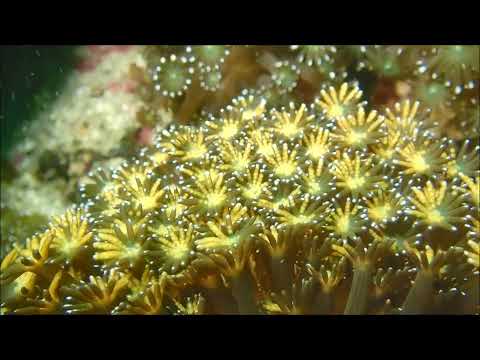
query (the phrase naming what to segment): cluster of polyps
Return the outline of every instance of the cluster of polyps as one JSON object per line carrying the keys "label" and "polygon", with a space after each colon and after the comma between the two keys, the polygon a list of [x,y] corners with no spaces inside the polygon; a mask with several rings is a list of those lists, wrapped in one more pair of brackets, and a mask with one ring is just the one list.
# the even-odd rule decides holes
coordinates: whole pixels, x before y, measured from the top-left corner
{"label": "cluster of polyps", "polygon": [[201,126],[173,126],[159,135],[154,147],[143,149],[138,157],[109,174],[102,172],[92,177],[92,183],[85,186],[83,207],[54,220],[47,231],[28,240],[23,248],[15,249],[2,260],[2,310],[6,313],[212,313],[335,313],[360,314],[393,312],[414,313],[443,311],[453,296],[470,298],[478,275],[478,193],[473,185],[478,179],[478,161],[469,148],[451,150],[454,144],[434,137],[422,124],[420,106],[406,102],[385,113],[365,112],[356,88],[351,89],[345,84],[337,91],[333,88],[311,106],[303,104],[267,111],[264,100],[253,96],[237,99],[225,110],[211,116]]}

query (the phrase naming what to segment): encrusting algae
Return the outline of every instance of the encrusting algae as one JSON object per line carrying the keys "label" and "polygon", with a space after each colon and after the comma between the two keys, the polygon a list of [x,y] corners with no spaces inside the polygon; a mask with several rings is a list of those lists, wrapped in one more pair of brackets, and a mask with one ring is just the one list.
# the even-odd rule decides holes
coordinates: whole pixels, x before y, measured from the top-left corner
{"label": "encrusting algae", "polygon": [[[262,96],[246,95],[235,99],[232,103],[197,126],[173,125],[159,134],[153,146],[142,150],[138,156],[114,171],[94,173],[82,190],[84,202],[52,220],[47,229],[6,253],[1,262],[1,310],[3,314],[365,314],[475,313],[479,311],[478,284],[479,280],[478,149],[468,141],[460,146],[446,139],[438,139],[423,121],[424,110],[419,102],[405,101],[388,110],[370,110],[359,89],[345,84],[325,91],[311,104],[290,103],[288,107],[269,110]],[[198,72],[229,53],[228,48],[195,49],[189,50],[202,60]],[[174,78],[172,69],[168,91],[173,96],[183,91],[189,78]],[[310,52],[319,52],[328,64],[330,48],[302,49],[301,60],[314,65]],[[188,59],[167,59],[156,70],[188,66]],[[279,81],[290,81],[284,73],[279,70]]]}

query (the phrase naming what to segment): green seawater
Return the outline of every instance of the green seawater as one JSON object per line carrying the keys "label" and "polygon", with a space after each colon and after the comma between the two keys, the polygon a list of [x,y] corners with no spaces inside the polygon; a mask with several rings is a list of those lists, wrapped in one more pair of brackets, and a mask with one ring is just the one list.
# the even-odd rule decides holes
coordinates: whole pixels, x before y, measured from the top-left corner
{"label": "green seawater", "polygon": [[[54,46],[26,45],[18,46],[0,46],[0,94],[1,98],[0,109],[0,135],[1,145],[0,152],[3,162],[12,146],[21,138],[22,134],[21,130],[28,122],[32,121],[41,110],[46,108],[54,100],[61,90],[62,86],[72,70],[75,59],[74,50],[77,46]],[[2,170],[6,170],[2,165]]]}

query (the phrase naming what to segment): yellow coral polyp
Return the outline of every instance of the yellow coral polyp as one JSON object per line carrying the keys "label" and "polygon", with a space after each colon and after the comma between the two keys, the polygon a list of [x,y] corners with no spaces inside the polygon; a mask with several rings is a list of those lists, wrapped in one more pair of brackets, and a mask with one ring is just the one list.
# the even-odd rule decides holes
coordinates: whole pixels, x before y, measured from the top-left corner
{"label": "yellow coral polyp", "polygon": [[340,87],[338,93],[335,88],[331,87],[329,88],[328,92],[324,90],[321,90],[321,99],[318,99],[316,103],[323,109],[327,116],[329,118],[337,120],[342,117],[347,115],[350,108],[358,102],[362,95],[362,91],[355,87],[354,87],[349,90],[349,87],[347,83],[343,83]]}
{"label": "yellow coral polyp", "polygon": [[143,258],[143,250],[145,239],[146,224],[147,218],[145,217],[137,221],[131,221],[130,219],[114,218],[111,227],[103,227],[98,230],[97,238],[93,244],[95,250],[94,259],[107,264],[116,264],[124,266],[132,266],[139,263]]}
{"label": "yellow coral polyp", "polygon": [[241,115],[242,121],[248,122],[259,118],[265,113],[266,109],[266,99],[259,99],[252,95],[246,97],[242,96],[235,98],[232,102],[238,111],[241,111]]}
{"label": "yellow coral polyp", "polygon": [[400,159],[395,159],[395,163],[403,167],[403,171],[405,175],[410,175],[425,176],[442,170],[446,161],[442,156],[443,151],[442,147],[431,144],[429,140],[415,143],[411,142],[407,143],[405,146],[397,150]]}
{"label": "yellow coral polyp", "polygon": [[281,177],[287,177],[292,176],[296,169],[296,163],[292,162],[283,162],[279,164],[278,164],[275,169],[275,174]]}
{"label": "yellow coral polyp", "polygon": [[172,185],[165,188],[164,197],[163,201],[165,210],[167,216],[179,217],[186,210],[186,206],[180,202],[186,198],[186,194],[176,185]]}
{"label": "yellow coral polyp", "polygon": [[421,189],[415,187],[412,189],[415,197],[410,199],[410,202],[414,205],[414,209],[408,209],[408,212],[418,218],[423,222],[430,226],[437,226],[455,229],[454,224],[462,221],[464,219],[460,216],[464,213],[464,209],[461,205],[462,200],[458,193],[447,193],[448,186],[446,181],[440,182],[439,187],[435,187],[432,182],[428,181],[425,187]]}
{"label": "yellow coral polyp", "polygon": [[346,265],[345,258],[339,258],[341,259],[334,262],[329,266],[323,265],[317,270],[311,265],[307,265],[307,270],[312,276],[314,280],[318,281],[324,294],[331,294],[333,290],[337,287],[344,278]]}
{"label": "yellow coral polyp", "polygon": [[373,109],[367,116],[363,107],[360,107],[356,115],[347,115],[349,116],[339,118],[337,122],[337,126],[331,136],[340,142],[350,147],[359,147],[366,146],[377,141],[377,139],[381,137],[380,128],[383,124],[384,120],[383,116],[377,116],[377,112]]}
{"label": "yellow coral polyp", "polygon": [[292,237],[292,232],[287,232],[284,227],[280,229],[275,226],[270,226],[270,228],[264,228],[262,232],[257,236],[260,240],[266,247],[268,251],[272,257],[281,258],[285,256],[290,244],[294,240]]}
{"label": "yellow coral polyp", "polygon": [[292,176],[297,172],[298,163],[296,159],[297,151],[295,150],[290,150],[287,144],[284,143],[280,152],[276,145],[273,145],[273,153],[271,156],[267,156],[266,159],[267,163],[272,167],[273,173],[279,177],[283,178],[287,178]]}
{"label": "yellow coral polyp", "polygon": [[251,200],[258,199],[261,194],[262,194],[263,190],[265,187],[265,185],[259,184],[252,184],[243,189],[242,193],[246,198]]}
{"label": "yellow coral polyp", "polygon": [[238,235],[227,235],[223,233],[218,225],[212,222],[207,223],[209,230],[216,236],[201,238],[197,243],[197,247],[201,250],[221,248],[228,248],[232,247],[238,243],[239,237]]}
{"label": "yellow coral polyp", "polygon": [[390,217],[391,217],[392,213],[392,209],[390,205],[387,204],[382,206],[373,207],[369,209],[369,215],[374,221],[378,221],[379,222],[384,221]]}
{"label": "yellow coral polyp", "polygon": [[229,141],[239,134],[242,125],[241,114],[231,108],[230,111],[223,112],[219,120],[206,121],[206,125],[213,134],[207,137],[208,140],[213,139],[219,139],[223,141]]}
{"label": "yellow coral polyp", "polygon": [[113,310],[115,314],[128,314],[151,315],[161,315],[164,311],[163,300],[164,298],[166,282],[166,275],[163,273],[158,280],[154,280],[139,296],[121,304]]}
{"label": "yellow coral polyp", "polygon": [[458,174],[462,180],[466,185],[468,189],[466,192],[469,194],[474,204],[478,207],[480,204],[480,176],[477,176],[475,180],[473,180],[467,176],[462,173]]}
{"label": "yellow coral polyp", "polygon": [[239,128],[238,124],[234,123],[228,123],[223,126],[221,131],[219,134],[220,137],[225,140],[228,140],[232,138],[238,133],[239,129]]}
{"label": "yellow coral polyp", "polygon": [[170,224],[165,224],[161,223],[156,226],[149,226],[149,231],[153,234],[160,236],[167,236],[169,232],[170,231],[175,228],[175,226]]}
{"label": "yellow coral polyp", "polygon": [[445,220],[445,216],[441,214],[442,213],[438,210],[432,210],[431,212],[427,214],[426,218],[425,218],[427,223],[432,224],[440,224],[444,222]]}
{"label": "yellow coral polyp", "polygon": [[158,165],[162,165],[166,163],[169,157],[170,156],[166,153],[161,151],[156,151],[150,157],[153,163],[158,166]]}
{"label": "yellow coral polyp", "polygon": [[251,140],[250,140],[255,146],[256,144],[256,153],[263,157],[267,157],[272,156],[274,151],[272,138],[269,133],[255,133],[251,135]]}
{"label": "yellow coral polyp", "polygon": [[349,145],[362,144],[364,143],[367,138],[367,136],[366,132],[361,132],[351,131],[345,138],[345,142],[349,144]]}
{"label": "yellow coral polyp", "polygon": [[376,223],[384,223],[395,219],[396,215],[400,213],[400,209],[404,203],[403,197],[396,192],[387,192],[380,190],[374,194],[373,198],[369,199],[365,199],[368,211],[368,215],[371,220]]}
{"label": "yellow coral polyp", "polygon": [[344,235],[348,234],[351,228],[351,225],[349,216],[345,215],[341,215],[337,220],[336,225],[336,232],[339,234]]}
{"label": "yellow coral polyp", "polygon": [[415,153],[410,159],[410,166],[413,172],[418,173],[423,173],[427,172],[430,168],[430,166],[427,162],[423,155],[419,153]]}
{"label": "yellow coral polyp", "polygon": [[325,194],[329,192],[335,188],[330,184],[331,179],[330,175],[326,169],[324,169],[324,159],[322,158],[315,162],[308,163],[308,166],[306,170],[306,173],[302,174],[302,187],[304,192],[311,195],[315,196],[319,196]]}
{"label": "yellow coral polyp", "polygon": [[[144,163],[141,164],[138,160],[135,163],[135,165],[128,169],[125,165],[121,166],[118,172],[114,173],[113,177],[116,179],[118,178],[122,179],[126,186],[135,191],[141,193],[143,190],[143,184],[147,181],[148,175],[151,171],[150,164]],[[114,190],[118,185],[113,183],[114,187],[111,189]]]}
{"label": "yellow coral polyp", "polygon": [[344,207],[336,205],[334,212],[332,212],[326,220],[325,229],[330,230],[334,236],[338,236],[340,238],[354,238],[359,232],[363,230],[364,221],[360,218],[358,212],[360,211],[359,207],[355,203],[352,207],[352,202],[351,198],[347,198]]}
{"label": "yellow coral polyp", "polygon": [[268,194],[268,183],[265,172],[265,167],[258,164],[255,167],[251,168],[244,173],[237,175],[234,180],[235,184],[235,187],[239,193],[240,196],[244,199],[246,203],[253,204],[257,203],[260,198],[266,194]]}
{"label": "yellow coral polyp", "polygon": [[179,260],[185,257],[186,255],[190,251],[189,247],[185,244],[176,244],[172,246],[171,245],[171,249],[166,250],[167,257],[168,256],[174,260]]}
{"label": "yellow coral polyp", "polygon": [[393,109],[387,108],[386,111],[386,118],[385,122],[389,130],[393,132],[397,132],[402,135],[408,137],[406,138],[414,139],[418,132],[421,125],[422,125],[418,118],[418,111],[420,104],[417,100],[411,104],[411,102],[408,98],[407,100],[400,102],[395,103]]}
{"label": "yellow coral polyp", "polygon": [[167,153],[177,158],[179,158],[183,161],[194,161],[199,160],[205,156],[208,152],[208,148],[204,133],[203,131],[189,128],[185,129],[181,129],[167,134],[171,141],[166,141],[160,143]]}
{"label": "yellow coral polyp", "polygon": [[164,233],[151,242],[146,253],[148,257],[161,264],[162,269],[163,269],[169,273],[176,273],[187,265],[187,263],[194,252],[194,242],[197,235],[191,223],[186,229],[171,227]]}
{"label": "yellow coral polyp", "polygon": [[229,249],[235,248],[240,245],[243,241],[249,240],[249,236],[254,231],[255,226],[250,219],[246,217],[247,208],[243,207],[238,204],[230,210],[226,210],[223,214],[213,221],[209,221],[207,224],[208,231],[206,236],[195,241],[196,246],[200,250]]}
{"label": "yellow coral polyp", "polygon": [[247,143],[244,147],[242,142],[233,146],[230,142],[223,145],[221,150],[222,154],[225,164],[221,166],[221,170],[229,170],[241,172],[245,171],[248,167],[251,162],[252,158],[252,147],[251,143]]}
{"label": "yellow coral polyp", "polygon": [[312,180],[308,180],[306,184],[307,186],[308,192],[312,194],[319,194],[324,191],[324,190],[320,184],[316,181]]}
{"label": "yellow coral polyp", "polygon": [[321,202],[307,193],[304,198],[298,198],[291,200],[291,204],[284,209],[280,207],[274,210],[277,216],[279,223],[283,225],[296,227],[296,225],[313,224],[319,223],[322,215],[321,212],[328,205]]}
{"label": "yellow coral polyp", "polygon": [[280,112],[276,110],[273,113],[277,120],[274,126],[274,130],[279,134],[287,138],[293,138],[301,133],[307,124],[313,120],[313,115],[306,114],[306,105],[302,104],[298,110],[295,110],[295,107],[293,103],[290,103],[289,108],[290,108],[290,112],[283,110]]}
{"label": "yellow coral polyp", "polygon": [[196,294],[191,298],[186,298],[186,304],[184,305],[174,299],[174,302],[177,308],[176,313],[183,315],[200,315],[204,313],[205,300],[200,294]]}
{"label": "yellow coral polyp", "polygon": [[30,272],[42,277],[48,278],[51,274],[54,267],[51,260],[52,256],[51,245],[55,233],[49,229],[43,233],[34,235],[26,240],[25,247],[20,249],[13,249],[3,260],[0,268],[1,272],[0,280],[2,281],[11,282],[26,272]]}
{"label": "yellow coral polyp", "polygon": [[137,204],[141,205],[142,209],[146,211],[150,211],[158,207],[160,200],[164,193],[164,189],[160,189],[161,184],[159,179],[153,185],[149,186],[149,189],[143,184],[138,187],[138,190],[132,187],[130,193],[134,198]]}
{"label": "yellow coral polyp", "polygon": [[306,147],[306,155],[314,160],[318,160],[328,154],[330,150],[331,145],[329,139],[330,131],[318,128],[314,132],[307,134],[304,139],[304,143]]}
{"label": "yellow coral polyp", "polygon": [[372,145],[372,151],[380,158],[380,162],[387,163],[393,163],[393,159],[395,159],[397,154],[397,147],[402,143],[401,134],[399,131],[394,131],[389,129],[386,137],[380,139],[377,144]]}
{"label": "yellow coral polyp", "polygon": [[471,264],[477,269],[480,267],[480,247],[479,243],[469,239],[468,243],[469,249],[471,251],[465,250],[464,253],[468,258],[467,262],[468,261]]}
{"label": "yellow coral polyp", "polygon": [[350,193],[355,196],[358,194],[365,194],[375,186],[380,185],[380,177],[374,173],[377,171],[372,166],[372,158],[368,158],[364,159],[357,154],[353,157],[344,152],[342,157],[334,162],[334,166],[331,172],[336,178],[336,185],[344,191]]}
{"label": "yellow coral polyp", "polygon": [[366,181],[365,177],[361,176],[354,176],[356,177],[351,177],[347,179],[346,178],[345,185],[351,190],[356,190],[361,189],[364,185]]}
{"label": "yellow coral polyp", "polygon": [[184,153],[184,159],[187,160],[194,159],[198,159],[204,156],[207,152],[207,148],[205,145],[201,144],[192,144],[187,147],[187,148]]}
{"label": "yellow coral polyp", "polygon": [[[333,103],[335,104],[331,104],[328,108],[326,106],[327,112],[327,116],[329,116],[331,118],[337,119],[345,115],[345,110],[343,106]],[[322,94],[325,98],[327,96],[323,94]]]}
{"label": "yellow coral polyp", "polygon": [[222,209],[226,203],[228,198],[228,190],[224,181],[224,174],[220,173],[217,177],[209,177],[207,181],[203,182],[196,182],[194,187],[185,190],[191,195],[191,199],[187,199],[188,203],[193,203],[200,209],[205,212],[216,212]]}
{"label": "yellow coral polyp", "polygon": [[[109,243],[115,243],[110,246],[106,246],[98,244],[94,245],[95,249],[100,250],[94,255],[94,259],[100,261],[108,261],[121,262],[123,261],[134,262],[138,260],[141,254],[141,248],[139,244],[134,244],[127,246],[111,238]],[[100,238],[103,240],[107,240],[105,235]]]}
{"label": "yellow coral polyp", "polygon": [[71,261],[78,255],[80,250],[87,244],[89,243],[93,236],[93,234],[82,210],[68,210],[64,216],[60,217],[54,217],[53,223],[51,228],[55,235],[54,235],[51,246],[58,254],[58,258]]}
{"label": "yellow coral polyp", "polygon": [[109,273],[102,277],[89,276],[88,283],[76,284],[62,288],[62,291],[66,296],[67,303],[64,306],[67,314],[86,313],[101,313],[106,314],[110,313],[118,302],[120,297],[127,287],[129,282],[129,277],[123,275],[115,270],[111,270]]}
{"label": "yellow coral polyp", "polygon": [[61,270],[56,273],[51,282],[47,290],[44,289],[42,293],[39,297],[35,297],[29,296],[25,302],[24,306],[22,306],[15,310],[14,313],[19,314],[40,314],[44,315],[49,314],[53,314],[57,313],[60,309],[62,299],[59,292],[62,278],[64,274],[62,270]]}
{"label": "yellow coral polyp", "polygon": [[217,156],[211,156],[207,154],[204,159],[200,160],[199,162],[193,163],[189,162],[185,164],[185,166],[181,167],[180,171],[187,176],[196,178],[198,182],[206,184],[211,180],[221,176],[220,168],[224,165],[221,165]]}
{"label": "yellow coral polyp", "polygon": [[26,271],[10,283],[1,286],[1,303],[6,305],[11,304],[13,305],[17,302],[21,302],[21,299],[24,298],[33,292],[36,281],[38,275],[34,273]]}
{"label": "yellow coral polyp", "polygon": [[221,192],[212,192],[207,195],[205,202],[206,207],[210,209],[215,209],[221,206],[224,202],[226,198],[225,194]]}

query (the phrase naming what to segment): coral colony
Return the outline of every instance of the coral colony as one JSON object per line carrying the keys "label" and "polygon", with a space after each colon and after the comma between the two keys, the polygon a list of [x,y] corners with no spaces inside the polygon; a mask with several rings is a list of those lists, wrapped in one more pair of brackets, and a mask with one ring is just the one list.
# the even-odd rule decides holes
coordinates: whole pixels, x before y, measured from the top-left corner
{"label": "coral colony", "polygon": [[[480,159],[475,118],[478,114],[479,46],[349,46],[147,46],[143,51],[146,67],[133,70],[140,85],[136,88],[144,104],[138,116],[153,128],[162,110],[174,114],[169,126],[156,127],[152,140],[118,167],[92,169],[80,186],[80,201],[29,237],[12,243],[3,238],[0,273],[2,314],[388,314],[479,313]],[[391,95],[378,92],[367,99],[359,83],[350,79],[352,70],[374,73]]]}

